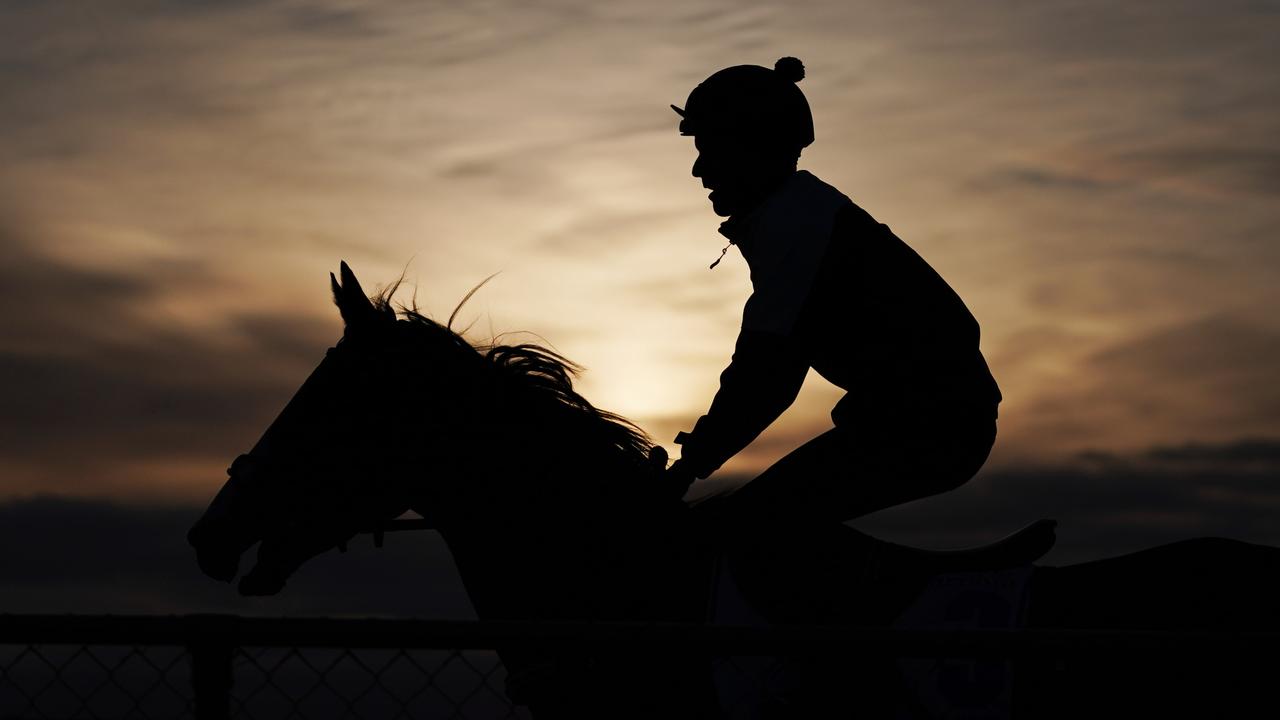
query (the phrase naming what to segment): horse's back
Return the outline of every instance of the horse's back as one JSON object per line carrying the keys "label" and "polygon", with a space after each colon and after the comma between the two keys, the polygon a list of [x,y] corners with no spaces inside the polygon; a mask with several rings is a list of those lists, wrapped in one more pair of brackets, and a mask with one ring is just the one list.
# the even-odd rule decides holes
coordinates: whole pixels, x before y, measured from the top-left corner
{"label": "horse's back", "polygon": [[[1038,568],[1033,578],[1029,618],[1030,627],[1193,632],[1243,632],[1280,630],[1280,549],[1223,538],[1193,538],[1129,554],[1069,566]],[[1103,715],[1117,717],[1237,717],[1273,715],[1277,705],[1271,691],[1275,670],[1263,657],[1206,655],[1189,648],[1173,648],[1166,652],[1137,654],[1100,652],[1081,657],[1028,659],[1017,664],[1020,711],[1028,717],[1063,718]]]}
{"label": "horse's back", "polygon": [[1280,549],[1231,539],[1206,537],[1184,540],[1128,554],[1068,566],[1039,568],[1033,584],[1034,600],[1029,619],[1032,626],[1168,630],[1280,630]]}

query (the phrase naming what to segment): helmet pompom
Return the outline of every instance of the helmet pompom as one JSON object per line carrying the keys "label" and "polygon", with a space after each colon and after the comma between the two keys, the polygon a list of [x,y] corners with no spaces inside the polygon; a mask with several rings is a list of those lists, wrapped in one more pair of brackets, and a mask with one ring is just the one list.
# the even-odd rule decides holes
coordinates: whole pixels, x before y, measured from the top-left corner
{"label": "helmet pompom", "polygon": [[788,56],[778,59],[774,66],[774,70],[784,79],[794,83],[797,83],[805,78],[805,69],[803,63],[797,58]]}

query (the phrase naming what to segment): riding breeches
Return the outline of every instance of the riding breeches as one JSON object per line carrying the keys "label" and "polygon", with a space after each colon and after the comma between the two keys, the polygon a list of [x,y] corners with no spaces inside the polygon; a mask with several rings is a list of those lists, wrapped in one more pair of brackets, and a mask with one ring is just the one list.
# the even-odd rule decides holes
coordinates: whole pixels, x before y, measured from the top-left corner
{"label": "riding breeches", "polygon": [[955,489],[973,477],[989,457],[996,436],[995,418],[899,433],[889,437],[882,433],[865,433],[837,426],[788,454],[757,477],[733,491],[709,498],[694,507],[700,514],[746,528],[826,521],[844,522],[883,509]]}

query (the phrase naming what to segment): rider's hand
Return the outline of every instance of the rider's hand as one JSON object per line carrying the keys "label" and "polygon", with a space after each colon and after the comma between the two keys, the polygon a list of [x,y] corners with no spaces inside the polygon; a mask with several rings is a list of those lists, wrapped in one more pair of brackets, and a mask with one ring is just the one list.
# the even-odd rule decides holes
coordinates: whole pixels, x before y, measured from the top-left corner
{"label": "rider's hand", "polygon": [[669,456],[664,447],[655,445],[650,449],[648,460],[650,470],[660,479],[660,483],[669,488],[672,494],[682,498],[694,480],[692,473],[687,470],[687,465],[678,460],[668,468],[667,464]]}
{"label": "rider's hand", "polygon": [[650,469],[656,472],[665,472],[669,456],[665,448],[659,445],[654,445],[649,449],[648,460]]}
{"label": "rider's hand", "polygon": [[666,483],[673,488],[673,493],[678,493],[682,498],[696,478],[693,472],[686,463],[681,460],[677,460],[666,471],[665,475]]}

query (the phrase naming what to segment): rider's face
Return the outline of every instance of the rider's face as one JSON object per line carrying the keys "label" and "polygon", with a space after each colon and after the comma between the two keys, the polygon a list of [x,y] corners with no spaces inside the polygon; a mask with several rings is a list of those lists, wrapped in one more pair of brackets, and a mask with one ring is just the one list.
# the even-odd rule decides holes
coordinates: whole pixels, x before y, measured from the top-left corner
{"label": "rider's face", "polygon": [[779,176],[778,163],[759,144],[731,136],[697,135],[694,139],[698,155],[692,167],[692,175],[701,179],[704,186],[712,191],[709,198],[717,215],[726,217],[748,211],[762,200]]}

